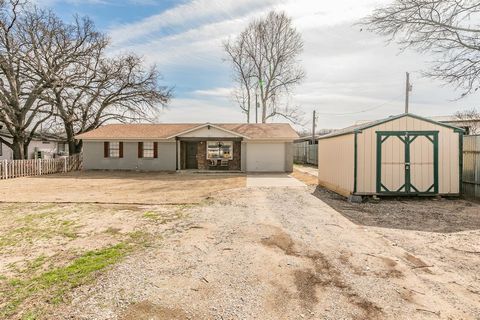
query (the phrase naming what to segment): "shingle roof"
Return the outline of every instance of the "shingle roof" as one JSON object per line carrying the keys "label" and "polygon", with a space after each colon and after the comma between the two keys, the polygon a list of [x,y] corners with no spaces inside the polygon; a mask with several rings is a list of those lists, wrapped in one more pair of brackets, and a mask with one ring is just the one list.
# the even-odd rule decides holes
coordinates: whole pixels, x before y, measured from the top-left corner
{"label": "shingle roof", "polygon": [[[199,123],[172,123],[170,124],[111,124],[100,127],[96,129],[76,136],[76,139],[92,140],[107,139],[167,139],[178,135],[183,132],[207,125]],[[285,123],[253,124],[237,124],[232,123],[228,124],[210,124],[238,134],[250,139],[281,139],[292,140],[298,138],[298,134],[295,131],[289,124]]]}

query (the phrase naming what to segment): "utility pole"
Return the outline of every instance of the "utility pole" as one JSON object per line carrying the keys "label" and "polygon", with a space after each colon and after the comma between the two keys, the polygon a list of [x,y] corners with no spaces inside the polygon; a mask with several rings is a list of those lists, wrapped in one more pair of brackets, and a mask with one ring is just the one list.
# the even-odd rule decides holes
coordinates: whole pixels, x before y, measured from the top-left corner
{"label": "utility pole", "polygon": [[405,113],[409,113],[409,94],[412,90],[412,86],[410,83],[409,73],[407,71],[406,74],[406,79],[405,104]]}
{"label": "utility pole", "polygon": [[316,144],[315,143],[315,133],[316,127],[315,129],[316,125],[316,112],[317,111],[313,110],[313,114],[312,127],[312,145]]}
{"label": "utility pole", "polygon": [[258,123],[258,93],[256,93],[255,96],[255,123]]}

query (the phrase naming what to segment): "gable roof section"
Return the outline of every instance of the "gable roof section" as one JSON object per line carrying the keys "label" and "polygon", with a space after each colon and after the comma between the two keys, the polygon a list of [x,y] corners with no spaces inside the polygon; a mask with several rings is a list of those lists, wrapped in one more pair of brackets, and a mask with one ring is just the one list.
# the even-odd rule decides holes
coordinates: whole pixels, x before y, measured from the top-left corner
{"label": "gable roof section", "polygon": [[201,124],[197,126],[175,134],[166,138],[167,139],[171,139],[177,137],[175,136],[179,136],[190,133],[203,128],[208,127],[212,127],[228,133],[230,134],[239,136],[248,139],[249,137],[244,135],[237,132],[232,131],[226,128],[219,125],[218,125],[207,123],[203,124]]}
{"label": "gable roof section", "polygon": [[125,139],[125,140],[146,139],[171,139],[182,134],[194,131],[209,125],[222,130],[253,140],[292,140],[298,138],[298,134],[295,131],[289,124],[285,123],[253,124],[220,124],[179,123],[175,124],[111,124],[100,127],[96,129],[76,136],[75,139],[92,140]]}
{"label": "gable roof section", "polygon": [[463,129],[430,119],[426,118],[416,115],[408,113],[408,114],[404,113],[399,115],[393,116],[386,118],[369,122],[351,126],[341,129],[326,135],[321,136],[319,139],[324,139],[343,135],[350,134],[382,124],[388,122],[405,117],[410,117],[424,121],[455,130],[455,131],[464,132]]}

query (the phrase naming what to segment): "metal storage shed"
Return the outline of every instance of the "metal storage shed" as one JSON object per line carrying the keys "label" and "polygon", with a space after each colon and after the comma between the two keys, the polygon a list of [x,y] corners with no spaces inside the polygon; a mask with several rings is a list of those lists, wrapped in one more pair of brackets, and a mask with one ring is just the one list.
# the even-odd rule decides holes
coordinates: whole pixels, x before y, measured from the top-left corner
{"label": "metal storage shed", "polygon": [[462,163],[462,152],[463,130],[452,126],[411,114],[402,114],[384,119],[346,128],[319,138],[318,148],[319,156],[319,184],[344,196],[356,195],[360,196],[367,195],[456,195],[460,194]]}

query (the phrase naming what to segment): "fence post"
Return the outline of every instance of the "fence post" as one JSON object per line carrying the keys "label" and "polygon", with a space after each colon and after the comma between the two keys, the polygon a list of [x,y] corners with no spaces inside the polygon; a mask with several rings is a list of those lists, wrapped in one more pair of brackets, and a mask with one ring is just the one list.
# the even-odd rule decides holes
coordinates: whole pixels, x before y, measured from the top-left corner
{"label": "fence post", "polygon": [[67,157],[64,157],[64,171],[66,174],[67,170]]}
{"label": "fence post", "polygon": [[8,163],[6,159],[4,161],[4,171],[5,179],[8,179]]}

